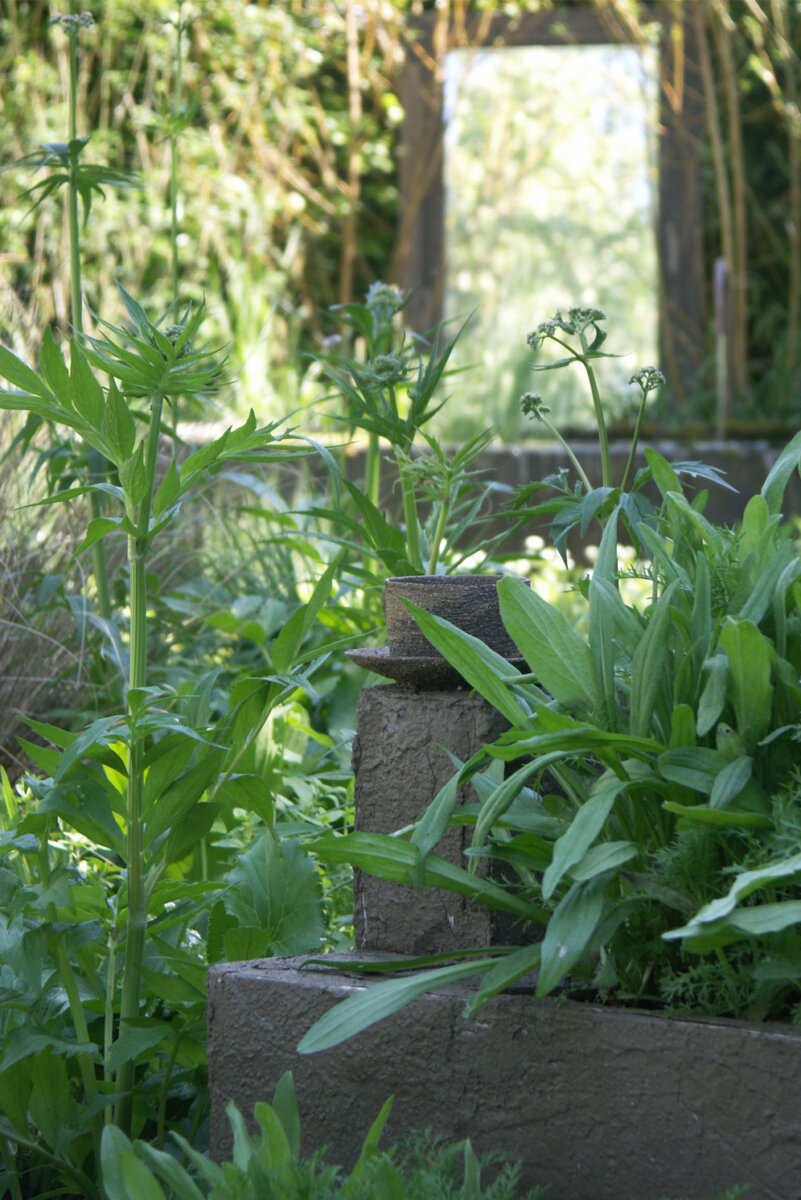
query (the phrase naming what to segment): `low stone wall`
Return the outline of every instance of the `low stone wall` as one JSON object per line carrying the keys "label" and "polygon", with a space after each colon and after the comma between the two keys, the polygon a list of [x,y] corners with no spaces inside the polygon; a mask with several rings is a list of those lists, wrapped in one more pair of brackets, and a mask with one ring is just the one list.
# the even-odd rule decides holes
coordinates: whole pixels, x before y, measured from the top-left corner
{"label": "low stone wall", "polygon": [[250,1118],[256,1101],[270,1099],[282,1072],[292,1069],[299,1098],[304,1154],[328,1144],[329,1160],[352,1166],[365,1133],[389,1095],[396,1099],[381,1142],[386,1146],[412,1129],[429,1128],[457,1138],[469,1136],[478,1150],[499,1149],[523,1160],[525,1183],[549,1185],[548,1200],[660,1200],[665,1196],[709,1200],[736,1184],[751,1183],[748,1200],[798,1200],[801,1195],[801,1036],[790,1028],[698,1019],[681,1019],[550,999],[541,1001],[520,992],[498,996],[469,1021],[462,1017],[467,988],[457,984],[425,996],[337,1049],[303,1057],[294,1048],[316,1019],[334,1004],[365,985],[365,979],[347,971],[349,955],[339,955],[340,971],[300,967],[301,960],[269,960],[215,966],[209,973],[209,1051],[212,1153],[218,1160],[230,1155],[231,1141],[225,1106],[230,1099]]}

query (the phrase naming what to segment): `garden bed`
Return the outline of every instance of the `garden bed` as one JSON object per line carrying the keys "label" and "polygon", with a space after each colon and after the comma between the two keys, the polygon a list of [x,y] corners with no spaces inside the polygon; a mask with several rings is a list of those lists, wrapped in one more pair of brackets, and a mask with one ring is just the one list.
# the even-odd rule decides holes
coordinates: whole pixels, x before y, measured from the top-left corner
{"label": "garden bed", "polygon": [[301,966],[302,958],[217,965],[209,974],[209,1050],[212,1154],[220,1160],[230,1153],[230,1129],[224,1106],[232,1098],[243,1113],[270,1095],[284,1070],[294,1071],[307,1150],[327,1143],[333,1160],[349,1165],[358,1155],[360,1137],[389,1094],[396,1097],[385,1135],[387,1143],[414,1128],[428,1127],[459,1138],[469,1135],[478,1151],[497,1149],[523,1159],[526,1183],[548,1185],[552,1200],[657,1200],[669,1194],[702,1200],[738,1184],[750,1183],[749,1200],[797,1200],[801,1192],[801,1036],[790,1027],[717,1019],[674,1017],[554,999],[536,1000],[524,983],[494,1000],[474,1020],[461,1017],[470,986],[459,983],[426,995],[337,1049],[303,1057],[294,1049],[307,1030],[328,1008],[365,984],[348,967],[348,961],[381,955],[337,955],[338,970]]}

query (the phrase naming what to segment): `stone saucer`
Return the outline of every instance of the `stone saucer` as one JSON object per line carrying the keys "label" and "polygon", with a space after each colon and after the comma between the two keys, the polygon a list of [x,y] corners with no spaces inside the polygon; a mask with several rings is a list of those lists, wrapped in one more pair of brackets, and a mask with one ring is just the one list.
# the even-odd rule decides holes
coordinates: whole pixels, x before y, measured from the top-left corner
{"label": "stone saucer", "polygon": [[[401,686],[418,690],[431,689],[447,689],[469,686],[456,669],[439,655],[421,656],[408,656],[390,655],[388,646],[362,648],[345,651],[346,657],[360,667],[394,681]],[[517,656],[507,658],[509,665],[523,671],[527,670],[525,659]]]}

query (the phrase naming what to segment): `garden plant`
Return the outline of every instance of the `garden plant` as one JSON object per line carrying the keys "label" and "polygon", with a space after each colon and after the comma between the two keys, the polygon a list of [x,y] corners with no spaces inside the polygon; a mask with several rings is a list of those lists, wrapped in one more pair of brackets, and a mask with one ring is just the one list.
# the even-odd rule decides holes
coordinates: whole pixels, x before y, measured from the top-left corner
{"label": "garden plant", "polygon": [[[498,586],[502,618],[529,666],[526,675],[448,622],[418,609],[414,614],[423,633],[475,690],[508,719],[509,731],[464,763],[412,829],[393,836],[360,833],[319,839],[315,851],[332,861],[346,861],[380,877],[446,887],[513,914],[531,926],[530,945],[480,952],[456,964],[424,959],[407,964],[414,973],[383,982],[331,1009],[304,1038],[299,1049],[308,1053],[337,1043],[433,986],[484,972],[468,1013],[536,967],[538,996],[562,986],[602,998],[749,1018],[799,1018],[799,754],[801,640],[799,560],[792,524],[781,520],[785,487],[801,461],[801,434],[783,450],[737,529],[715,526],[704,517],[706,492],[689,499],[676,470],[652,449],[633,487],[656,486],[656,499],[633,506],[630,494],[607,487],[594,492],[557,478],[557,528],[599,516],[604,526],[595,568],[583,591],[583,630],[522,582],[506,578]],[[623,523],[641,551],[635,571],[645,587],[642,601],[625,601],[619,588],[618,535]],[[433,849],[451,821],[473,826],[468,869],[443,863]],[[531,340],[538,345],[544,331],[576,332],[581,309],[539,327]],[[476,805],[456,808],[457,787],[470,779],[479,795]],[[492,860],[489,880],[475,874],[480,859]],[[584,338],[580,350],[560,365],[588,358]],[[602,314],[594,311],[587,320],[599,332]],[[696,463],[680,469],[703,473]]]}
{"label": "garden plant", "polygon": [[[801,941],[798,762],[801,568],[781,497],[801,457],[798,437],[786,448],[736,531],[711,524],[684,480],[722,481],[699,463],[669,463],[649,449],[644,472],[633,468],[646,402],[660,382],[653,368],[633,377],[640,398],[629,463],[615,482],[594,363],[606,354],[602,313],[577,307],[537,327],[530,344],[558,343],[568,356],[553,367],[583,370],[589,384],[604,469],[597,489],[565,441],[574,474],[533,482],[512,499],[509,529],[550,515],[555,545],[592,528],[602,541],[593,576],[574,599],[578,623],[511,578],[500,585],[501,611],[530,668],[525,675],[437,618],[417,613],[423,633],[509,721],[509,733],[464,764],[412,830],[393,838],[349,833],[351,781],[344,763],[357,681],[340,652],[374,629],[371,587],[389,574],[456,572],[495,552],[479,522],[491,489],[475,462],[492,435],[481,430],[453,454],[432,434],[439,409],[460,387],[445,326],[420,335],[402,327],[408,295],[376,282],[361,305],[351,298],[387,261],[396,200],[392,83],[406,34],[405,5],[363,6],[367,27],[359,34],[357,5],[251,5],[238,43],[229,6],[212,2],[202,14],[179,0],[166,43],[151,7],[107,6],[90,52],[91,17],[74,10],[53,22],[66,99],[62,138],[3,162],[2,188],[28,169],[34,180],[5,205],[0,409],[5,420],[1,481],[33,480],[19,540],[31,557],[17,571],[4,516],[2,597],[14,596],[14,627],[31,631],[51,672],[0,792],[0,1191],[14,1200],[58,1195],[93,1200],[309,1195],[512,1198],[518,1188],[511,1168],[483,1184],[473,1149],[424,1139],[378,1154],[383,1109],[350,1176],[299,1156],[297,1110],[290,1080],[256,1114],[262,1132],[252,1138],[233,1108],[234,1162],[215,1166],[206,1155],[205,971],[209,962],[347,946],[347,865],[453,890],[509,912],[545,940],[437,963],[372,987],[307,1035],[304,1051],[332,1045],[434,985],[484,972],[470,1012],[536,966],[540,996],[558,988],[676,1009],[797,1020]],[[340,428],[369,438],[364,486],[337,477],[336,456],[278,420],[236,419],[195,448],[178,437],[178,411],[217,415],[215,395],[239,413],[255,391],[285,408],[308,405],[315,378],[332,385]],[[0,100],[9,146],[46,112],[58,72],[35,45],[41,10],[20,0],[0,18],[0,44],[21,65]],[[451,821],[473,825],[470,870],[442,862],[433,848]],[[783,381],[797,365],[798,277],[791,257],[786,335],[778,353]],[[300,480],[313,454],[332,492],[287,500],[274,478]],[[644,601],[624,600],[617,535],[633,541]],[[335,299],[342,351],[322,352],[322,309]],[[766,39],[756,57],[795,76],[782,40]],[[240,386],[234,394],[227,352],[203,341],[210,321],[229,338]],[[387,501],[381,442],[389,446],[401,496]],[[528,393],[522,407],[562,438],[539,397]],[[216,193],[242,198],[223,214],[225,233],[213,228]],[[78,546],[70,566],[53,546],[67,527]],[[271,187],[253,186],[242,165],[259,160]],[[478,802],[456,809],[456,786],[470,779]],[[222,513],[212,486],[240,498]],[[356,212],[368,237],[356,256]],[[263,104],[250,104],[256,68]]]}

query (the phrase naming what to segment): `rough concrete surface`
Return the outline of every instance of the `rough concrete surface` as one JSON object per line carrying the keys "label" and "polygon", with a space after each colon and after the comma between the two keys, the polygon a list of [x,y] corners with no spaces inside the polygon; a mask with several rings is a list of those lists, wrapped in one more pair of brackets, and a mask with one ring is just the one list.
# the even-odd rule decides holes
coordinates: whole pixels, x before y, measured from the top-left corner
{"label": "rough concrete surface", "polygon": [[231,1098],[248,1117],[256,1100],[269,1099],[282,1072],[293,1070],[301,1111],[304,1153],[329,1144],[329,1161],[351,1164],[372,1121],[389,1094],[396,1100],[381,1143],[387,1145],[412,1129],[428,1127],[459,1138],[469,1135],[478,1150],[502,1149],[524,1160],[526,1184],[550,1185],[546,1200],[659,1200],[663,1197],[711,1200],[736,1183],[751,1183],[748,1200],[799,1200],[801,1196],[801,1036],[786,1027],[675,1018],[514,994],[500,995],[469,1021],[461,1016],[467,989],[461,984],[428,995],[334,1050],[300,1057],[294,1047],[318,1016],[366,982],[346,969],[349,956],[338,956],[343,970],[299,969],[300,960],[269,960],[215,966],[209,973],[209,1049],[212,1153],[220,1160],[230,1153],[230,1133],[224,1107]]}
{"label": "rough concrete surface", "polygon": [[[507,727],[505,719],[480,697],[463,690],[414,692],[394,684],[363,689],[359,696],[354,754],[356,828],[375,833],[390,833],[407,826],[419,817],[456,769],[442,746],[464,762],[486,743],[494,741]],[[417,890],[410,885],[388,882],[354,871],[354,923],[357,947],[417,955],[450,951],[456,948],[486,945],[494,939],[494,914],[456,894],[438,889]],[[464,851],[471,842],[468,827],[449,828],[435,852],[457,865],[467,865]],[[477,799],[470,785],[460,791],[459,803]]]}

